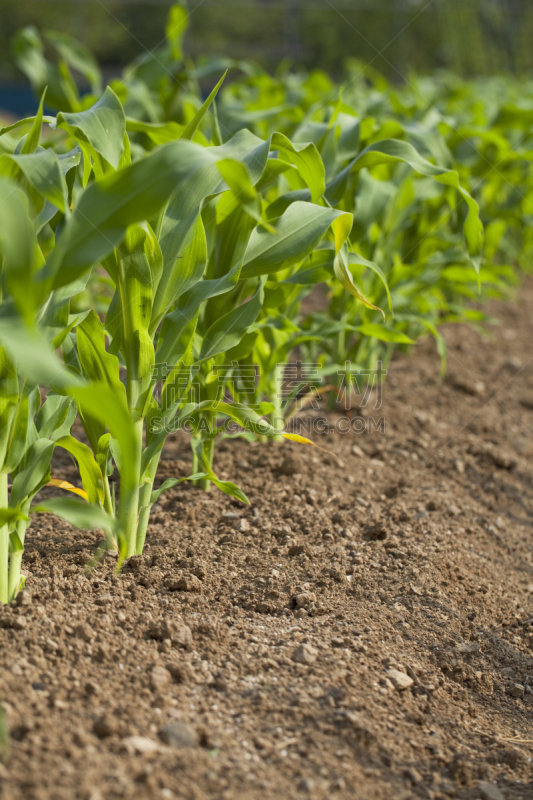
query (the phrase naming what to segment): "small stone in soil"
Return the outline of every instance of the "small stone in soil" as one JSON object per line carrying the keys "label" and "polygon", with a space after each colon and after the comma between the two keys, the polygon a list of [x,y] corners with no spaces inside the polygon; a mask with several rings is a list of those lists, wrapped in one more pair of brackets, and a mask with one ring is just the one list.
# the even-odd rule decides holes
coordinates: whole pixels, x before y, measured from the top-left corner
{"label": "small stone in soil", "polygon": [[192,748],[197,747],[199,742],[198,735],[193,727],[187,723],[182,721],[173,721],[164,725],[159,734],[163,742],[175,748]]}
{"label": "small stone in soil", "polygon": [[103,738],[111,736],[118,732],[118,720],[110,715],[105,715],[96,719],[93,726],[93,731],[99,738]]}
{"label": "small stone in soil", "polygon": [[307,592],[296,595],[295,600],[297,608],[307,608],[312,602],[316,602],[316,596],[314,593]]}
{"label": "small stone in soil", "polygon": [[301,545],[293,545],[288,549],[288,554],[291,556],[302,555],[305,551],[305,546]]}
{"label": "small stone in soil", "polygon": [[315,662],[318,654],[318,651],[312,645],[306,644],[302,644],[294,649],[292,656],[292,660],[298,663],[309,665]]}
{"label": "small stone in soil", "polygon": [[172,681],[172,675],[168,670],[161,666],[156,665],[152,669],[150,675],[150,682],[151,686],[154,691],[160,691],[167,687]]}
{"label": "small stone in soil", "polygon": [[508,690],[508,694],[509,694],[513,697],[518,698],[522,697],[524,693],[524,686],[520,684],[516,683],[512,685],[512,687]]}
{"label": "small stone in soil", "polygon": [[32,604],[32,599],[31,595],[27,590],[23,590],[17,595],[16,602],[18,606],[26,606]]}
{"label": "small stone in soil", "polygon": [[194,575],[189,575],[181,578],[177,581],[172,583],[169,587],[171,590],[175,590],[187,592],[200,592],[202,589],[202,582]]}
{"label": "small stone in soil", "polygon": [[387,669],[386,675],[393,685],[398,691],[402,691],[408,689],[413,685],[414,681],[406,674],[395,669]]}
{"label": "small stone in soil", "polygon": [[499,788],[493,784],[488,782],[483,781],[478,783],[477,789],[481,796],[482,800],[506,800],[503,794]]}
{"label": "small stone in soil", "polygon": [[121,741],[131,755],[135,753],[142,754],[148,754],[156,752],[159,748],[158,744],[149,738],[140,736],[128,736]]}
{"label": "small stone in soil", "polygon": [[301,465],[299,459],[292,453],[287,453],[285,456],[280,468],[280,472],[284,475],[288,475],[289,476],[299,474],[301,470]]}
{"label": "small stone in soil", "polygon": [[91,640],[94,636],[94,632],[88,623],[78,624],[74,629],[74,636],[83,640],[87,641]]}

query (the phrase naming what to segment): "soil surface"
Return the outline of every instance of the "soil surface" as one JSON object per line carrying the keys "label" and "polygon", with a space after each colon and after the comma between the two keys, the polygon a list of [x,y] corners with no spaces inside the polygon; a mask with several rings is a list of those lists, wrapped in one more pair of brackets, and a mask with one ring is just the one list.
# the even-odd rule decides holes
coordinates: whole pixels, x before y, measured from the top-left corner
{"label": "soil surface", "polygon": [[[9,755],[0,766],[1,800],[87,800],[136,799],[239,800],[413,799],[530,800],[533,796],[533,459],[533,283],[528,283],[514,305],[494,304],[490,309],[500,324],[489,326],[490,336],[455,325],[444,332],[450,350],[447,376],[439,382],[439,361],[431,340],[421,342],[409,357],[399,356],[391,365],[379,411],[374,396],[357,418],[366,432],[316,434],[316,443],[332,453],[288,443],[252,444],[238,438],[224,441],[215,457],[218,476],[234,479],[252,500],[249,508],[215,490],[208,494],[184,484],[162,496],[150,527],[145,556],[132,558],[119,576],[111,553],[92,572],[86,569],[101,536],[78,532],[51,517],[38,517],[29,532],[25,562],[29,580],[17,606],[0,610],[0,691],[10,732]],[[190,474],[190,454],[185,433],[168,442],[159,479]],[[68,462],[56,461],[55,476],[76,478]],[[368,416],[385,419],[385,432],[369,431]],[[339,415],[322,413],[332,427]]]}

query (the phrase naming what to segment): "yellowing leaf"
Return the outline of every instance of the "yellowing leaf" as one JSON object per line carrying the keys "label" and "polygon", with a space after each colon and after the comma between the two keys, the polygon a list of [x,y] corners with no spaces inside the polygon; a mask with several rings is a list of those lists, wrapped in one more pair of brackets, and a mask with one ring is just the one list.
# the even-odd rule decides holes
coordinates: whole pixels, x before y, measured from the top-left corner
{"label": "yellowing leaf", "polygon": [[88,496],[85,491],[74,486],[68,482],[60,479],[51,479],[45,486],[52,486],[70,491],[80,496],[86,500],[88,500]]}
{"label": "yellowing leaf", "polygon": [[304,437],[297,434],[283,433],[283,437],[296,442],[309,445],[316,447],[316,444],[310,440]]}

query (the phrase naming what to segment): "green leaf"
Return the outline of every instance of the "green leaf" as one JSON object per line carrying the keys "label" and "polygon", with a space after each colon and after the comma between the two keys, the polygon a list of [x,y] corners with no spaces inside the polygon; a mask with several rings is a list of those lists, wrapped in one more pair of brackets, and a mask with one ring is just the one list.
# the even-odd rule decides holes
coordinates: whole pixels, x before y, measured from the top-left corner
{"label": "green leaf", "polygon": [[3,258],[3,270],[5,283],[14,300],[18,310],[29,324],[33,321],[40,294],[32,281],[35,264],[35,240],[26,195],[10,181],[0,178],[0,254]]}
{"label": "green leaf", "polygon": [[99,421],[102,425],[107,427],[118,444],[120,450],[122,463],[121,478],[129,487],[137,485],[139,477],[136,473],[135,465],[136,461],[135,432],[131,416],[123,395],[117,392],[104,383],[93,383],[89,386],[71,389],[68,393],[75,398],[82,413],[87,415]]}
{"label": "green leaf", "polygon": [[191,139],[199,126],[211,104],[215,98],[224,80],[227,73],[227,69],[226,71],[209,95],[195,116],[186,127],[181,136],[184,139]]}
{"label": "green leaf", "polygon": [[35,153],[40,141],[43,117],[43,108],[46,92],[46,88],[42,94],[37,114],[33,121],[31,129],[25,138],[20,151],[23,154],[28,154]]}
{"label": "green leaf", "polygon": [[118,357],[106,351],[104,327],[95,311],[91,311],[78,328],[77,335],[77,346],[79,359],[85,376],[92,382],[105,385],[126,403],[126,390],[120,379]]}
{"label": "green leaf", "polygon": [[14,155],[6,154],[0,156],[0,175],[17,179],[26,179],[36,192],[48,200],[65,214],[67,206],[67,189],[58,157],[52,150],[41,150],[37,152],[26,154],[18,154]]}
{"label": "green leaf", "polygon": [[187,477],[183,477],[179,479],[166,479],[157,490],[152,491],[150,498],[150,505],[152,505],[158,500],[162,493],[175,486],[180,484],[185,481],[195,481],[207,477],[207,473],[200,472],[202,473],[196,473]]}
{"label": "green leaf", "polygon": [[56,440],[56,445],[66,450],[74,456],[78,464],[83,487],[88,497],[90,503],[98,503],[102,505],[104,501],[104,489],[102,475],[101,471],[90,448],[85,444],[78,441],[72,436],[65,436]]}
{"label": "green leaf", "polygon": [[241,279],[277,272],[292,266],[302,261],[314,250],[331,226],[334,233],[336,244],[336,252],[343,245],[351,230],[352,214],[303,202],[298,201],[291,204],[284,214],[275,221],[276,233],[270,233],[257,227],[251,235],[243,261]]}
{"label": "green leaf", "polygon": [[415,171],[422,175],[433,178],[438,182],[456,189],[466,201],[468,208],[468,212],[464,225],[464,234],[469,254],[474,260],[474,265],[479,268],[478,258],[481,254],[483,243],[483,227],[479,215],[479,207],[477,203],[460,183],[458,173],[453,170],[447,170],[435,165],[424,159],[410,143],[395,139],[387,139],[373,143],[364,149],[345,170],[352,171],[387,163],[402,162],[409,164]]}
{"label": "green leaf", "polygon": [[80,378],[68,371],[54,354],[41,332],[34,328],[29,328],[19,319],[15,317],[0,317],[0,343],[4,348],[13,362],[17,364],[17,369],[27,380],[30,385],[41,385],[48,386],[56,390],[64,389],[81,384]]}
{"label": "green leaf", "polygon": [[186,126],[171,120],[163,123],[152,123],[138,120],[126,117],[126,131],[145,133],[158,145],[181,139]]}
{"label": "green leaf", "polygon": [[55,444],[46,439],[39,439],[33,443],[28,452],[27,460],[28,466],[20,472],[14,477],[10,497],[10,505],[14,507],[22,506],[25,501],[34,494],[49,480],[50,472],[50,464]]}
{"label": "green leaf", "polygon": [[242,490],[234,483],[230,481],[222,481],[216,477],[215,473],[209,473],[207,477],[218,488],[226,494],[239,500],[244,503],[250,505],[250,501]]}
{"label": "green leaf", "polygon": [[[92,183],[80,194],[77,205],[62,234],[61,238],[41,277],[53,280],[53,287],[58,288],[75,280],[94,264],[102,260],[120,243],[128,226],[146,220],[153,219],[168,200],[177,190],[188,211],[182,240],[178,243],[180,248],[197,217],[200,203],[221,181],[213,156],[208,154],[217,148],[206,149],[186,140],[163,145],[144,159]],[[207,164],[214,172],[215,178],[198,187],[195,177]],[[160,279],[158,290],[162,292],[166,289]],[[165,257],[164,242],[160,234],[159,239]],[[169,260],[173,266],[178,253]]]}
{"label": "green leaf", "polygon": [[220,481],[216,475],[208,464],[203,445],[202,439],[198,438],[193,438],[191,443],[194,451],[195,451],[199,460],[201,468],[205,470],[204,477],[208,477],[219,489],[230,496],[234,497],[247,504],[251,504],[249,500],[241,489],[234,483],[230,481]]}
{"label": "green leaf", "polygon": [[375,338],[381,341],[388,342],[411,344],[416,343],[402,332],[387,328],[386,327],[376,323],[367,323],[358,327],[357,330],[362,335]]}
{"label": "green leaf", "polygon": [[42,501],[30,508],[31,513],[48,513],[57,516],[78,528],[88,530],[103,529],[110,537],[115,533],[117,524],[115,519],[106,513],[100,506],[69,498],[55,498],[48,500]]}
{"label": "green leaf", "polygon": [[189,15],[186,8],[180,4],[175,3],[170,9],[166,26],[165,31],[166,38],[170,46],[171,54],[174,60],[179,61],[183,60],[183,55],[182,44],[184,36],[188,26],[188,19]]}
{"label": "green leaf", "polygon": [[229,312],[213,323],[204,336],[199,360],[204,361],[218,354],[237,346],[250,327],[256,320],[263,304],[264,296],[264,284],[261,282],[254,296],[247,302]]}
{"label": "green leaf", "polygon": [[[270,144],[269,139],[265,142],[247,131],[240,131],[224,145],[200,149],[200,154],[194,159],[192,150],[184,155],[183,169],[190,169],[189,176],[183,172],[179,180],[184,182],[168,204],[158,234],[164,261],[164,270],[159,284],[154,306],[158,315],[162,310],[162,296],[169,296],[168,286],[174,279],[174,271],[180,268],[176,261],[189,242],[203,202],[207,197],[224,191],[228,188],[217,167],[217,162],[227,159],[242,161],[247,167],[252,186],[260,180],[267,163]],[[164,146],[167,148],[183,148],[188,143],[182,141]]]}
{"label": "green leaf", "polygon": [[181,296],[174,311],[166,316],[162,324],[156,356],[156,363],[167,363],[172,367],[183,358],[193,338],[200,307],[205,300],[225,293],[234,288],[238,281],[240,272],[240,265],[236,265],[229,273],[217,279],[199,281],[191,288]]}
{"label": "green leaf", "polygon": [[349,264],[366,267],[375,273],[384,287],[387,296],[389,308],[392,313],[392,302],[388,283],[386,277],[380,267],[372,261],[367,260],[357,253],[349,253]]}
{"label": "green leaf", "polygon": [[123,107],[113,90],[108,86],[103,95],[90,109],[76,113],[60,112],[57,117],[57,127],[63,128],[79,142],[88,144],[117,171],[124,149],[124,139],[126,132],[126,122]]}
{"label": "green leaf", "polygon": [[20,510],[20,508],[13,508],[0,508],[0,526],[6,525],[18,520],[29,520],[29,517]]}
{"label": "green leaf", "polygon": [[79,97],[74,82],[66,64],[62,62],[57,66],[48,62],[44,56],[44,50],[42,42],[37,31],[34,27],[26,27],[15,34],[13,41],[14,58],[17,65],[27,76],[35,93],[40,97],[47,86],[47,103],[53,107],[65,110],[76,109],[79,104]]}
{"label": "green leaf", "polygon": [[86,78],[90,84],[93,93],[97,95],[101,93],[101,73],[97,62],[90,50],[80,42],[64,32],[54,31],[46,31],[44,35],[47,40],[55,47],[62,59]]}
{"label": "green leaf", "polygon": [[24,456],[28,446],[28,438],[29,428],[31,421],[29,416],[30,412],[30,407],[29,398],[26,394],[19,397],[16,407],[15,414],[10,428],[3,469],[3,473],[11,473],[17,468]]}
{"label": "green leaf", "polygon": [[325,191],[325,168],[319,153],[314,143],[304,143],[293,144],[287,137],[280,133],[274,133],[272,137],[272,150],[279,150],[279,158],[295,166],[311,192],[311,199],[315,204],[321,198]]}
{"label": "green leaf", "polygon": [[[0,127],[0,136],[27,124],[31,124],[33,125],[38,118],[38,114],[34,116],[20,119],[8,126]],[[56,117],[44,115],[42,118],[42,121],[55,125]]]}
{"label": "green leaf", "polygon": [[49,392],[44,403],[41,407],[37,416],[35,423],[40,438],[45,438],[54,441],[64,436],[68,436],[76,417],[76,407],[72,398],[59,395]]}
{"label": "green leaf", "polygon": [[191,230],[190,242],[181,250],[181,255],[172,268],[166,270],[164,285],[157,293],[153,304],[150,330],[151,334],[156,330],[161,320],[173,303],[200,280],[204,272],[207,261],[207,244],[204,226],[201,215],[197,216],[196,222]]}

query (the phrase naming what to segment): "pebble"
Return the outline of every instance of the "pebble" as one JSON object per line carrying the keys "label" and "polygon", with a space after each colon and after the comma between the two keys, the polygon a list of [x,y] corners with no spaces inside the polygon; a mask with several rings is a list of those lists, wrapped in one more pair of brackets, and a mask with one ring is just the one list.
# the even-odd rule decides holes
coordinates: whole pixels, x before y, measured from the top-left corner
{"label": "pebble", "polygon": [[84,623],[77,625],[74,629],[74,636],[78,638],[82,639],[86,641],[90,641],[94,636],[94,631],[88,623]]}
{"label": "pebble", "polygon": [[121,741],[131,755],[136,754],[150,754],[159,750],[158,744],[149,738],[140,736],[128,736]]}
{"label": "pebble", "polygon": [[188,625],[184,623],[179,623],[172,632],[170,637],[173,646],[180,647],[186,649],[191,649],[193,642],[192,631]]}
{"label": "pebble", "polygon": [[483,781],[478,783],[477,789],[481,796],[482,800],[506,800],[503,794],[499,788],[493,784],[488,782]]}
{"label": "pebble", "polygon": [[288,553],[288,555],[292,556],[304,554],[305,550],[305,546],[303,545],[293,545],[289,548]]}
{"label": "pebble", "polygon": [[236,523],[235,528],[236,531],[241,533],[245,533],[250,531],[250,525],[248,521],[244,518],[242,518]]}
{"label": "pebble", "polygon": [[352,454],[360,458],[364,458],[365,454],[363,450],[357,445],[353,445],[352,448]]}
{"label": "pebble", "polygon": [[300,594],[296,595],[295,600],[297,608],[307,608],[312,602],[316,602],[316,595],[310,592],[300,593]]}
{"label": "pebble", "polygon": [[308,644],[302,644],[295,648],[292,654],[292,660],[295,662],[309,665],[315,662],[318,655],[317,649]]}
{"label": "pebble", "polygon": [[519,698],[523,696],[524,692],[524,686],[520,684],[516,683],[509,688],[508,692],[512,697]]}
{"label": "pebble", "polygon": [[16,604],[19,606],[24,606],[31,605],[32,601],[32,596],[28,590],[23,590],[17,595],[16,600]]}
{"label": "pebble", "polygon": [[401,691],[406,690],[412,686],[414,682],[409,676],[404,673],[392,668],[386,671],[386,677],[390,680],[396,690]]}
{"label": "pebble", "polygon": [[189,576],[184,576],[175,582],[173,582],[169,588],[173,590],[183,591],[188,592],[200,592],[202,589],[202,583],[199,578],[194,575],[187,575]]}
{"label": "pebble", "polygon": [[163,742],[175,748],[193,748],[198,746],[199,742],[198,734],[192,726],[185,722],[181,721],[173,721],[164,725],[159,734]]}
{"label": "pebble", "polygon": [[113,735],[118,732],[118,720],[114,717],[107,714],[96,719],[93,726],[94,733],[100,738],[105,738]]}
{"label": "pebble", "polygon": [[172,681],[172,675],[166,668],[157,665],[152,668],[150,675],[150,682],[151,686],[154,691],[161,691],[167,687]]}
{"label": "pebble", "polygon": [[292,453],[287,453],[280,467],[281,474],[289,476],[295,475],[300,473],[301,469],[301,465],[299,459]]}
{"label": "pebble", "polygon": [[104,607],[111,605],[113,601],[112,595],[109,593],[105,593],[96,598],[95,603],[97,606]]}

